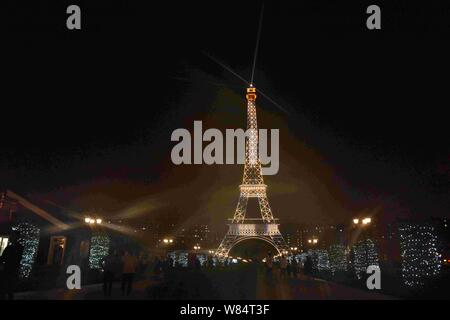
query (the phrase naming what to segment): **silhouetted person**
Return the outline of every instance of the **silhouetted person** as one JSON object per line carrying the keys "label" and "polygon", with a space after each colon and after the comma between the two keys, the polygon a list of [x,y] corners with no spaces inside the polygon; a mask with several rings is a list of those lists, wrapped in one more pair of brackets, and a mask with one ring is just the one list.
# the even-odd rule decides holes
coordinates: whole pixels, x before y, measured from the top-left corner
{"label": "silhouetted person", "polygon": [[201,263],[199,258],[197,256],[195,259],[195,269],[199,270],[201,267]]}
{"label": "silhouetted person", "polygon": [[131,292],[134,275],[135,275],[138,262],[138,261],[137,257],[125,251],[125,253],[123,257],[122,258],[123,267],[122,274],[122,281],[121,285],[122,295],[126,295],[128,296]]}
{"label": "silhouetted person", "polygon": [[280,272],[281,278],[285,279],[286,278],[287,264],[287,259],[283,254],[280,258]]}
{"label": "silhouetted person", "polygon": [[305,275],[310,276],[312,275],[313,264],[312,260],[310,256],[307,256],[306,260],[304,264],[304,271]]}
{"label": "silhouetted person", "polygon": [[188,268],[190,269],[194,269],[196,266],[196,260],[197,258],[195,254],[193,253],[189,253],[188,256]]}
{"label": "silhouetted person", "polygon": [[103,284],[103,288],[104,296],[111,296],[113,282],[117,273],[119,272],[120,268],[120,260],[117,254],[112,250],[110,250],[107,256],[104,257],[101,261],[101,266],[104,272]]}
{"label": "silhouetted person", "polygon": [[169,269],[174,267],[174,259],[170,256],[168,256],[167,259],[167,266]]}
{"label": "silhouetted person", "polygon": [[63,248],[61,244],[60,244],[55,247],[53,257],[53,264],[56,265],[60,265],[62,264],[63,254]]}
{"label": "silhouetted person", "polygon": [[162,270],[162,276],[164,277],[168,277],[170,273],[174,266],[174,261],[169,254],[168,254],[163,262],[161,262]]}
{"label": "silhouetted person", "polygon": [[267,275],[270,277],[272,277],[273,265],[273,259],[272,254],[269,250],[267,257],[265,258],[266,260],[265,262]]}
{"label": "silhouetted person", "polygon": [[292,259],[291,268],[292,273],[294,278],[297,278],[298,271],[299,265],[298,267],[298,263],[294,256]]}
{"label": "silhouetted person", "polygon": [[144,275],[145,275],[149,265],[149,258],[146,256],[141,255],[139,259],[140,271],[141,274]]}
{"label": "silhouetted person", "polygon": [[20,237],[20,232],[14,231],[10,238],[9,245],[5,249],[0,259],[0,266],[2,282],[1,286],[2,296],[1,298],[4,299],[4,294],[7,294],[8,299],[13,300],[14,298],[14,293],[16,286],[19,274],[20,262],[21,261],[24,249],[22,245],[18,241]]}
{"label": "silhouetted person", "polygon": [[162,263],[159,257],[155,257],[154,261],[153,270],[155,277],[159,277],[161,275],[162,271]]}
{"label": "silhouetted person", "polygon": [[288,278],[290,278],[292,275],[292,263],[289,261],[287,261],[287,265],[286,270]]}
{"label": "silhouetted person", "polygon": [[208,268],[212,268],[213,266],[213,261],[210,256],[208,256],[206,262],[206,267]]}

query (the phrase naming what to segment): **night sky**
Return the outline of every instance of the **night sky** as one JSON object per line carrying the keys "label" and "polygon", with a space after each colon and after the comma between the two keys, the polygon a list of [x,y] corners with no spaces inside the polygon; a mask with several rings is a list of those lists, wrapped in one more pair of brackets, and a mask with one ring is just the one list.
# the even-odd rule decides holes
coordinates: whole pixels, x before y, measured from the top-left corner
{"label": "night sky", "polygon": [[[3,48],[0,177],[0,186],[34,199],[46,199],[79,212],[95,210],[107,217],[130,217],[143,223],[164,217],[184,226],[202,221],[221,227],[234,213],[244,166],[174,166],[170,160],[172,130],[183,127],[192,131],[194,120],[203,120],[204,128],[243,128],[245,124],[245,84],[211,60],[208,55],[219,60],[249,80],[261,2],[236,3],[188,2],[142,7],[136,3],[121,1],[116,5],[106,2],[74,1],[82,7],[82,31],[70,32],[65,29],[65,2],[55,5],[50,1],[24,6],[5,0],[8,14],[2,22],[7,33],[2,42]],[[313,223],[346,223],[356,214],[367,212],[386,222],[399,217],[447,216],[449,211],[450,156],[447,109],[449,105],[448,88],[449,63],[448,34],[450,26],[441,15],[450,10],[437,3],[428,9],[410,7],[405,0],[382,6],[382,30],[371,32],[365,28],[365,4],[344,7],[325,1],[298,1],[266,5],[254,84],[288,112],[260,96],[257,101],[259,127],[280,129],[280,170],[278,175],[266,177],[269,199],[274,215],[286,222]]]}

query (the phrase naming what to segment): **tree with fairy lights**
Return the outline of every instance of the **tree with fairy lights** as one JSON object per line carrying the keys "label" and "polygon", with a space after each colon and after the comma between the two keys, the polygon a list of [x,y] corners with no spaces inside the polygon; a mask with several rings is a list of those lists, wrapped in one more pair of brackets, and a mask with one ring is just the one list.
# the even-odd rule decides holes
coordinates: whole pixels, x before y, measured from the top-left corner
{"label": "tree with fairy lights", "polygon": [[323,271],[328,271],[330,268],[329,260],[329,256],[327,250],[320,249],[316,249],[314,250],[310,250],[309,252],[309,256],[310,254],[313,264],[313,269],[314,269],[320,272]]}
{"label": "tree with fairy lights", "polygon": [[347,265],[348,267],[347,258],[347,251],[345,246],[340,244],[334,244],[329,247],[329,253],[330,267],[333,274],[337,272],[343,272],[347,271]]}
{"label": "tree with fairy lights", "polygon": [[39,243],[39,239],[40,229],[33,225],[28,223],[20,223],[12,228],[12,229],[19,232],[20,234],[18,241],[24,248],[22,258],[20,262],[19,277],[23,278],[27,278],[30,274],[37,254]]}
{"label": "tree with fairy lights", "polygon": [[379,266],[378,259],[378,255],[376,245],[372,239],[365,239],[360,241],[353,247],[354,261],[354,270],[356,275],[358,279],[361,279],[364,274],[366,274],[367,268],[372,265]]}
{"label": "tree with fairy lights", "polygon": [[422,287],[435,277],[439,275],[441,268],[441,261],[437,246],[438,242],[435,228],[431,225],[427,224],[409,223],[404,223],[399,226],[400,241],[402,261],[402,275],[404,283],[408,286],[418,288]]}
{"label": "tree with fairy lights", "polygon": [[104,257],[108,255],[110,243],[109,235],[98,233],[91,236],[91,245],[89,259],[89,267],[92,269],[100,269],[100,262]]}

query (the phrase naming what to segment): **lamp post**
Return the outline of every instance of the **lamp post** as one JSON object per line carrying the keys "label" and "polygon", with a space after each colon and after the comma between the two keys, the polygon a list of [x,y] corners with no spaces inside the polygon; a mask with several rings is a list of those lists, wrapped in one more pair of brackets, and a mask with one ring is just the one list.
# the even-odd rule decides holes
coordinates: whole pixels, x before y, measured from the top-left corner
{"label": "lamp post", "polygon": [[163,244],[168,245],[169,245],[173,243],[173,239],[171,238],[165,238],[162,240]]}
{"label": "lamp post", "polygon": [[159,240],[162,244],[164,249],[163,250],[164,256],[167,256],[168,254],[168,247],[172,245],[174,242],[173,238],[169,237],[167,237],[160,240]]}
{"label": "lamp post", "polygon": [[100,218],[85,217],[84,221],[86,224],[93,225],[98,224],[102,224],[102,219]]}
{"label": "lamp post", "polygon": [[364,240],[366,240],[370,237],[369,236],[367,228],[372,222],[372,219],[369,217],[365,217],[363,218],[354,218],[353,221],[353,225],[357,228],[361,228],[362,237],[364,242],[365,249],[366,261],[368,260],[368,253],[367,242]]}
{"label": "lamp post", "polygon": [[363,217],[359,218],[355,218],[351,221],[353,221],[353,226],[356,228],[362,228],[360,229],[363,234],[363,236],[368,236],[368,231],[370,230],[366,229],[372,224],[372,218],[368,217]]}
{"label": "lamp post", "polygon": [[361,219],[359,218],[354,218],[353,221],[353,225],[358,226],[365,226],[371,224],[372,220],[370,217],[366,217]]}
{"label": "lamp post", "polygon": [[352,220],[355,228],[361,228],[361,233],[362,231],[363,235],[368,236],[368,229],[367,229],[372,223],[372,218],[368,217],[363,217],[359,218],[355,218]]}

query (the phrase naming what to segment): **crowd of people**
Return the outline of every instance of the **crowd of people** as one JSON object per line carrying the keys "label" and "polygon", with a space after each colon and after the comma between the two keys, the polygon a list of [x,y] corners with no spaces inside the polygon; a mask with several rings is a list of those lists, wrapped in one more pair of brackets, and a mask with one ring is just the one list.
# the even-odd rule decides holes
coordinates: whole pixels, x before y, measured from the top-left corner
{"label": "crowd of people", "polygon": [[121,289],[122,295],[129,295],[131,292],[133,282],[138,266],[138,258],[133,254],[125,250],[121,258],[116,251],[110,250],[109,254],[102,259],[100,263],[103,270],[103,291],[105,296],[111,296],[112,292],[112,286],[115,279],[120,275],[121,279]]}
{"label": "crowd of people", "polygon": [[[312,261],[309,255],[304,263],[299,262],[294,258],[288,259],[288,257],[282,254],[278,259],[279,270],[281,279],[293,278],[297,278],[301,272],[302,273],[309,277],[312,273]],[[265,266],[268,277],[272,277],[273,272],[275,263],[274,262],[274,257],[270,250],[265,258]]]}
{"label": "crowd of people", "polygon": [[[174,260],[168,255],[162,258],[155,256],[150,260],[143,259],[142,256],[138,256],[133,252],[125,250],[120,254],[115,250],[110,250],[108,254],[100,261],[100,267],[103,273],[103,292],[105,297],[110,297],[112,294],[114,280],[120,280],[121,284],[121,292],[122,296],[129,296],[132,291],[134,281],[137,274],[146,275],[151,275],[157,279],[161,279],[169,273],[171,269],[176,269],[180,266],[178,261]],[[19,235],[16,231],[12,236],[9,244],[0,258],[0,300],[5,298],[14,299],[14,292],[19,276],[20,263],[24,248],[19,242]],[[264,261],[267,275],[271,278],[274,270],[274,265],[278,264],[280,279],[295,278],[302,272],[306,275],[311,275],[312,271],[312,260],[308,257],[304,263],[300,263],[294,258],[289,259],[284,255],[279,256],[276,263],[274,257],[269,251]],[[188,269],[212,268],[217,266],[224,267],[229,267],[230,263],[229,259],[225,260],[222,264],[218,264],[211,257],[207,257],[205,261],[201,262],[198,256],[194,254],[189,254],[187,258],[187,265]]]}
{"label": "crowd of people", "polygon": [[173,266],[173,262],[170,257],[162,259],[156,255],[151,261],[137,256],[135,253],[125,250],[121,256],[114,250],[110,250],[107,256],[100,260],[100,266],[103,272],[103,292],[105,297],[111,296],[112,292],[113,283],[116,279],[121,281],[121,292],[122,296],[129,296],[132,290],[135,279],[138,274],[144,274],[149,273],[156,277],[161,277],[169,266]]}

